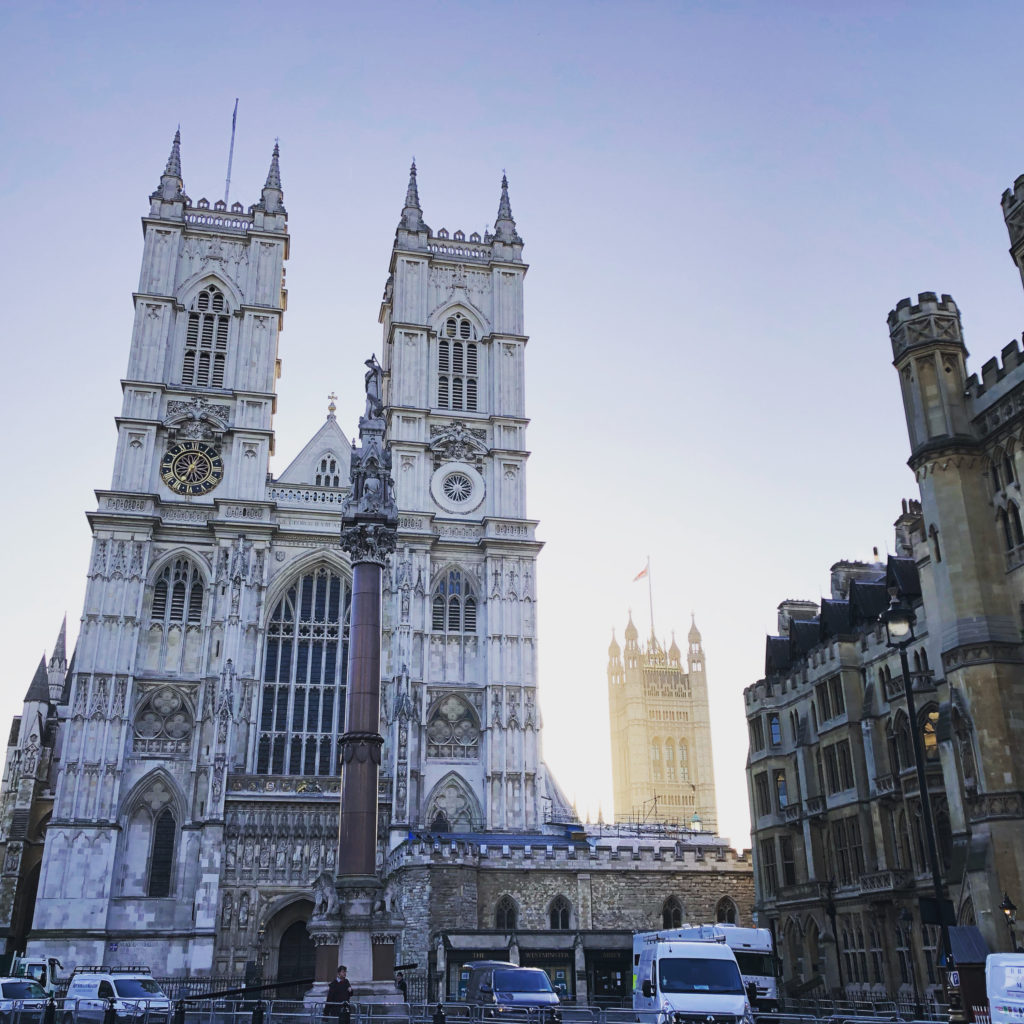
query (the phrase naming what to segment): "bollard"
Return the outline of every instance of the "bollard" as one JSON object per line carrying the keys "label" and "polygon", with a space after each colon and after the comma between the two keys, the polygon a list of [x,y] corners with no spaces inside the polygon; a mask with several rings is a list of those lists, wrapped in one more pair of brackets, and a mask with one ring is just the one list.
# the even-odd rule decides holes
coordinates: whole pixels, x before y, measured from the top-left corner
{"label": "bollard", "polygon": [[53,995],[51,994],[44,1010],[43,1019],[42,1024],[55,1024],[56,1012],[56,1004]]}
{"label": "bollard", "polygon": [[103,1024],[117,1024],[117,1016],[114,998],[110,997],[108,1000],[103,1019]]}
{"label": "bollard", "polygon": [[446,1017],[442,1003],[438,1003],[435,1011],[432,1017],[432,1024],[445,1024]]}
{"label": "bollard", "polygon": [[172,1024],[185,1024],[186,1005],[183,999],[178,999],[175,1005],[174,1011],[172,1019]]}
{"label": "bollard", "polygon": [[262,1000],[257,1000],[252,1011],[251,1024],[263,1024],[264,1018],[264,1008]]}

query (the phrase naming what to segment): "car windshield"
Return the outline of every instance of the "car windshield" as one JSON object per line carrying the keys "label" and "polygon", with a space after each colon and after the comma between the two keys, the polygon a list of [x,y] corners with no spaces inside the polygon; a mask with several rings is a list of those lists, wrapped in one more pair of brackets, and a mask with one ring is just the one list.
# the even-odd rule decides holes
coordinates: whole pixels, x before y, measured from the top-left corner
{"label": "car windshield", "polygon": [[27,980],[9,981],[4,981],[1,985],[3,997],[9,999],[45,998],[45,993],[41,986],[35,981],[26,979]]}
{"label": "car windshield", "polygon": [[164,998],[164,994],[157,983],[152,978],[121,978],[114,982],[116,992],[119,997],[126,998]]}
{"label": "car windshield", "polygon": [[509,969],[509,970],[494,970],[494,990],[504,992],[549,992],[553,991],[547,974],[540,970]]}
{"label": "car windshield", "polygon": [[659,960],[659,987],[662,992],[742,995],[744,991],[738,967],[734,961],[724,959],[667,958]]}
{"label": "car windshield", "polygon": [[741,974],[749,976],[765,976],[770,977],[774,976],[774,968],[773,959],[770,954],[755,952],[734,950]]}

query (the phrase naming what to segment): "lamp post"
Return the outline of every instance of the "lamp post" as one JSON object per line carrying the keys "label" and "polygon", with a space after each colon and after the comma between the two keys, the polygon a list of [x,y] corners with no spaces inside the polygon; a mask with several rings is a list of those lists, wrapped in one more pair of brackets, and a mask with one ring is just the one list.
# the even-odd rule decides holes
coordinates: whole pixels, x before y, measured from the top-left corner
{"label": "lamp post", "polygon": [[1015,928],[1016,920],[1016,907],[1009,898],[1008,894],[1004,892],[1004,895],[1000,907],[1005,917],[1010,937],[1012,952],[1016,953],[1020,951],[1016,938]]}
{"label": "lamp post", "polygon": [[950,954],[949,935],[944,913],[944,889],[936,846],[930,800],[928,792],[921,735],[919,728],[907,653],[907,649],[914,640],[915,614],[906,602],[900,600],[892,588],[890,607],[880,616],[887,630],[887,646],[899,652],[904,690],[910,722],[914,757],[919,790],[924,831],[937,917],[940,930],[940,967],[948,966]]}
{"label": "lamp post", "polygon": [[915,1007],[915,1018],[920,1019],[922,1015],[922,1010],[912,940],[912,928],[913,916],[905,906],[898,917],[903,927],[903,935],[906,942],[909,972],[911,976]]}
{"label": "lamp post", "polygon": [[840,994],[844,993],[844,983],[842,969],[842,956],[838,939],[838,934],[836,922],[837,911],[833,896],[834,885],[832,879],[828,880],[826,891],[825,911],[830,920],[832,930],[833,942],[835,947],[839,986]]}

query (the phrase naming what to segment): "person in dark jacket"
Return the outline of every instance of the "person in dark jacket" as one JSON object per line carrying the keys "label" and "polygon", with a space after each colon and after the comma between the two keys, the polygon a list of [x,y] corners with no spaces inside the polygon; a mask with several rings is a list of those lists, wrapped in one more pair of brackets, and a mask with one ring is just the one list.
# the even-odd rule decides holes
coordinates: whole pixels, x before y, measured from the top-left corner
{"label": "person in dark jacket", "polygon": [[403,1003],[408,1001],[407,989],[408,989],[407,983],[402,972],[398,971],[395,975],[395,984],[396,988],[401,994]]}
{"label": "person in dark jacket", "polygon": [[353,993],[353,988],[347,977],[347,969],[344,965],[340,965],[337,970],[336,977],[330,982],[327,993],[325,1011],[325,1016],[332,1018],[337,1018],[341,1011],[342,1005],[350,1001]]}

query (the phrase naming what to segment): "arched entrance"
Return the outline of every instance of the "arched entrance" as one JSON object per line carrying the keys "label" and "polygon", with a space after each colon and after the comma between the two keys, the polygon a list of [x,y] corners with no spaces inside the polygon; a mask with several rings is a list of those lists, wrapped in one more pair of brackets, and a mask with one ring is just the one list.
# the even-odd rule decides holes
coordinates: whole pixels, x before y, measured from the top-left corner
{"label": "arched entrance", "polygon": [[307,979],[301,984],[277,990],[275,998],[282,999],[301,999],[306,991],[311,987],[311,980],[315,975],[315,947],[307,931],[305,921],[295,921],[284,930],[280,941],[278,951],[278,981],[282,982],[294,979]]}

